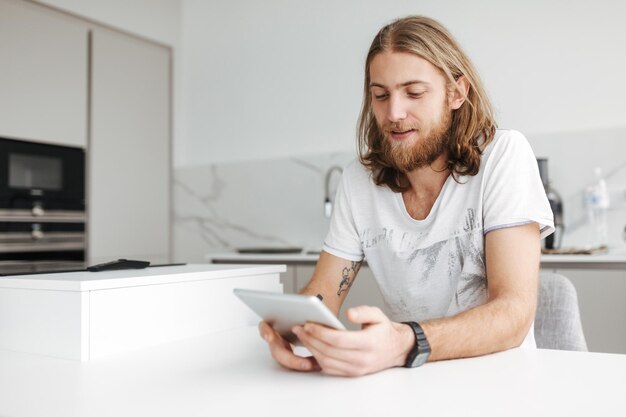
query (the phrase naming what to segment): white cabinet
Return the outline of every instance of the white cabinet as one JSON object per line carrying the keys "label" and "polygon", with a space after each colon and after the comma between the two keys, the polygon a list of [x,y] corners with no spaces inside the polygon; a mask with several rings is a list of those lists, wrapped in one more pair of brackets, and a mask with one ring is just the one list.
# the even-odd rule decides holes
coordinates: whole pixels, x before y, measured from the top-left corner
{"label": "white cabinet", "polygon": [[296,275],[296,271],[298,267],[293,265],[286,265],[286,272],[282,273],[280,277],[280,281],[283,286],[283,293],[297,293],[296,289],[297,287]]}
{"label": "white cabinet", "polygon": [[103,28],[95,28],[92,33],[91,51],[92,55],[91,98],[91,133],[88,156],[88,220],[89,264],[120,257],[135,258],[160,263],[169,261],[170,245],[170,49]]}
{"label": "white cabinet", "polygon": [[87,263],[92,264],[119,258],[136,258],[158,263],[170,262],[171,90],[171,49],[32,2],[20,0],[0,0],[0,136],[86,148]]}
{"label": "white cabinet", "polygon": [[258,324],[258,317],[232,293],[235,287],[280,292],[279,273],[285,270],[281,265],[249,266],[219,266],[202,264],[131,270],[99,272],[97,279],[89,272],[58,274],[24,275],[15,277],[4,277],[0,282],[0,349],[10,350],[84,361],[119,353],[235,328]]}
{"label": "white cabinet", "polygon": [[27,1],[0,0],[0,136],[19,139],[81,147],[86,147],[87,137],[88,28],[84,22]]}
{"label": "white cabinet", "polygon": [[568,268],[555,270],[551,269],[541,269],[547,272],[554,272],[564,275],[571,280],[577,291],[583,329],[589,350],[595,352],[615,353],[626,354],[626,304],[624,300],[626,293],[626,271],[620,270],[580,269]]}

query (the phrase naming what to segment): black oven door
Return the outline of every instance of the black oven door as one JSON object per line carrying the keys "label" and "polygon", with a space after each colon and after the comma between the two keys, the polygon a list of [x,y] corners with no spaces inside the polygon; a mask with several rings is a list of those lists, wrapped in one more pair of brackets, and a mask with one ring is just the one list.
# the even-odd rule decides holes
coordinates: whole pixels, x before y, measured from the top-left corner
{"label": "black oven door", "polygon": [[85,153],[83,149],[77,148],[0,138],[0,210],[27,210],[40,209],[45,210],[84,211],[85,207],[84,195],[85,161]]}

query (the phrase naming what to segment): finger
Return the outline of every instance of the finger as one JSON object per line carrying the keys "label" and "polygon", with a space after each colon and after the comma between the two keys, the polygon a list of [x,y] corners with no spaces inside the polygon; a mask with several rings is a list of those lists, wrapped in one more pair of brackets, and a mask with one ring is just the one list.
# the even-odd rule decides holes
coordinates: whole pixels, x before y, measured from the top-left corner
{"label": "finger", "polygon": [[289,343],[282,338],[271,326],[269,329],[263,329],[264,337],[268,344],[271,354],[275,361],[285,368],[302,371],[319,371],[320,368],[315,359],[311,357],[302,357],[294,354]]}
{"label": "finger", "polygon": [[311,371],[317,371],[321,369],[317,364],[316,360],[312,357],[301,357],[296,355],[290,350],[279,344],[270,344],[270,350],[271,354],[275,361],[279,363],[282,366],[288,369],[308,372]]}
{"label": "finger", "polygon": [[329,375],[346,376],[356,375],[359,374],[358,369],[354,364],[326,356],[323,352],[317,350],[314,346],[303,341],[303,345],[313,354],[317,361],[322,372]]}
{"label": "finger", "polygon": [[332,358],[336,360],[348,363],[354,362],[359,356],[357,351],[350,349],[343,349],[326,343],[307,331],[301,326],[296,326],[293,330],[300,340],[307,348],[312,347],[316,352],[320,352],[318,356],[326,358]]}
{"label": "finger", "polygon": [[358,324],[371,324],[384,322],[389,320],[387,316],[383,313],[381,309],[377,307],[362,305],[364,306],[360,306],[351,308],[346,311],[346,315],[351,322]]}
{"label": "finger", "polygon": [[360,350],[363,346],[363,338],[359,331],[340,330],[314,323],[306,323],[304,327],[308,333],[330,345],[338,348],[345,349]]}
{"label": "finger", "polygon": [[266,322],[264,321],[260,321],[258,326],[258,330],[261,337],[267,341],[268,341],[269,334],[273,331],[272,327]]}
{"label": "finger", "polygon": [[262,321],[259,324],[259,332],[262,338],[268,343],[283,343],[284,347],[290,349],[290,344],[270,325],[266,322]]}

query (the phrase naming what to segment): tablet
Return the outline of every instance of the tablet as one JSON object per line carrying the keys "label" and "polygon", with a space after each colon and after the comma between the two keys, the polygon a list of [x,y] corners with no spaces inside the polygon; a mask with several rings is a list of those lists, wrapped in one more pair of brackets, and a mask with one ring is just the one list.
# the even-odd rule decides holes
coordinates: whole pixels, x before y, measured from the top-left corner
{"label": "tablet", "polygon": [[242,289],[233,289],[234,293],[250,308],[265,321],[272,325],[282,337],[293,344],[300,344],[297,338],[291,331],[293,326],[311,322],[319,323],[333,328],[345,330],[344,326],[338,319],[324,304],[319,298],[315,296],[270,292]]}

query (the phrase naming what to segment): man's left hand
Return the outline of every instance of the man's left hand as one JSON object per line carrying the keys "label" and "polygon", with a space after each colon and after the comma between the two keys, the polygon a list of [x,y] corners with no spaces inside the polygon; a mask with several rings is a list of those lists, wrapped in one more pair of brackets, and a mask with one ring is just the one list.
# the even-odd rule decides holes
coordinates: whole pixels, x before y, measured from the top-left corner
{"label": "man's left hand", "polygon": [[404,365],[408,353],[415,343],[415,337],[409,326],[393,322],[377,307],[359,306],[347,310],[347,316],[350,321],[361,325],[361,330],[353,331],[339,330],[313,323],[307,323],[303,326],[296,326],[292,329],[306,348],[312,353],[324,373],[343,376],[359,376],[376,372],[392,367]]}

